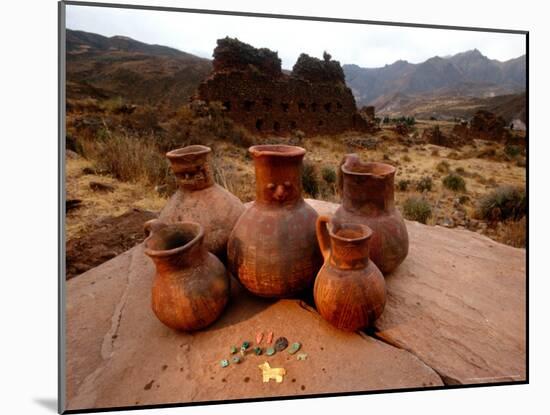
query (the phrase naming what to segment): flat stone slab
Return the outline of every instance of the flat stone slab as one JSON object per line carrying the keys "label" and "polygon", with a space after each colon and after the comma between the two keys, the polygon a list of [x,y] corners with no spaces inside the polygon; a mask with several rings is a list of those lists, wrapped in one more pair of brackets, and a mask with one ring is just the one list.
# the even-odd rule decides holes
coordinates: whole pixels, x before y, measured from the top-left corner
{"label": "flat stone slab", "polygon": [[[190,334],[176,332],[166,327],[155,318],[150,306],[150,291],[154,270],[151,260],[144,255],[141,245],[67,282],[67,337],[68,409],[75,409],[206,401],[375,390],[443,385],[441,378],[431,369],[410,353],[363,334],[341,332],[327,323],[310,307],[298,300],[267,300],[250,296],[236,281],[232,285],[232,300],[220,320],[206,330]],[[246,354],[242,362],[225,368],[220,367],[221,358],[231,360],[230,345],[240,346],[247,339],[254,345],[257,331],[273,331],[275,337],[284,336],[292,343],[298,341],[303,345],[298,353],[308,353],[304,362],[285,350],[273,356]],[[262,373],[258,366],[266,361],[274,368],[283,367],[287,372],[282,383],[262,383]]]}
{"label": "flat stone slab", "polygon": [[[376,324],[376,337],[413,353],[440,375],[446,384],[464,384],[516,381],[526,380],[526,251],[499,243],[471,231],[428,226],[415,222],[406,221],[410,242],[410,250],[407,258],[394,272],[386,277],[388,296],[385,311]],[[319,213],[332,214],[339,205],[310,199],[310,203]]]}
{"label": "flat stone slab", "polygon": [[[162,325],[152,313],[150,291],[154,270],[152,262],[144,255],[141,245],[67,282],[67,351],[66,356],[68,409],[75,409],[190,402],[404,388],[442,385],[441,378],[447,383],[483,383],[525,379],[525,300],[525,250],[505,246],[475,233],[407,222],[410,238],[410,255],[395,272],[387,277],[388,301],[383,315],[377,323],[375,338],[359,333],[340,332],[327,323],[311,308],[299,300],[271,301],[250,296],[236,283],[232,283],[232,299],[221,319],[208,329],[192,334],[175,332]],[[274,337],[285,336],[291,342],[302,342],[302,352],[309,354],[307,360],[299,361],[285,351],[270,357],[246,355],[242,363],[220,368],[220,360],[231,357],[229,348],[246,340],[254,342],[256,331],[274,331]],[[263,383],[258,365],[267,360],[272,367],[284,367],[288,372],[282,383]],[[308,200],[321,213],[330,214],[337,208],[335,204]]]}

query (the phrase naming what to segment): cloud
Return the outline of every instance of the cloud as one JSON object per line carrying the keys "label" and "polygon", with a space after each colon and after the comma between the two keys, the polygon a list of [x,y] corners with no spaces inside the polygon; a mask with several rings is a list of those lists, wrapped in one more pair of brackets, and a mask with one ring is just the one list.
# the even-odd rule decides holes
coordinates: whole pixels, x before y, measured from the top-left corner
{"label": "cloud", "polygon": [[237,38],[256,47],[266,47],[277,51],[283,62],[283,68],[291,69],[301,52],[321,58],[324,49],[343,64],[356,64],[363,67],[380,67],[400,59],[415,63],[421,62],[433,56],[446,56],[476,48],[491,59],[506,60],[525,54],[525,35],[466,31],[323,22],[302,21],[282,19],[209,15],[193,13],[122,9],[86,6],[67,5],[67,28],[98,33],[106,36],[123,35],[143,42],[168,46],[210,59],[217,39],[228,36]]}

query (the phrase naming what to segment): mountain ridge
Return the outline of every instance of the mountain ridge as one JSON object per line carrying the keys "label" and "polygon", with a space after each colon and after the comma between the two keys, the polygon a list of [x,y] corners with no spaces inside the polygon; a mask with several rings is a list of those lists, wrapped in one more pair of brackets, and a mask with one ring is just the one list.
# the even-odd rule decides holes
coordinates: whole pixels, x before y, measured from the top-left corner
{"label": "mountain ridge", "polygon": [[391,64],[375,68],[364,68],[357,65],[347,64],[343,66],[347,84],[352,88],[358,105],[372,105],[379,106],[381,102],[389,101],[391,96],[398,93],[410,96],[425,93],[433,93],[437,94],[444,90],[445,94],[455,94],[460,96],[487,97],[521,92],[525,90],[526,84],[526,59],[525,55],[505,61],[500,61],[486,57],[477,48],[446,57],[434,56],[422,62],[415,64],[402,60],[398,60]]}

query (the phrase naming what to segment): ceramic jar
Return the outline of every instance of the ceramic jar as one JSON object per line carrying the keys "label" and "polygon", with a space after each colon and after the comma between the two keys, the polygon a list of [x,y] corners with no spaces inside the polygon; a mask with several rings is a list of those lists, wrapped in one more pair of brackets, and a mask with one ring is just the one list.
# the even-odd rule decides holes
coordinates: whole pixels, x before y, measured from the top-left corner
{"label": "ceramic jar", "polygon": [[230,291],[229,275],[221,261],[207,250],[203,242],[205,234],[202,226],[195,222],[185,222],[167,225],[156,218],[145,224],[145,229],[149,236],[144,242],[145,252],[154,262],[156,269],[152,290],[152,309],[159,320],[167,326],[176,330],[191,331],[205,328],[218,319],[228,302]]}
{"label": "ceramic jar", "polygon": [[325,262],[316,278],[314,288],[314,300],[318,311],[323,318],[339,329],[353,331],[372,326],[374,322],[383,312],[386,301],[386,291],[384,277],[376,265],[369,258],[369,247],[373,232],[366,225],[330,221],[328,217],[322,215],[317,221],[317,237]]}
{"label": "ceramic jar", "polygon": [[258,145],[250,147],[249,151],[254,160],[256,179],[256,199],[238,221],[230,236],[228,244],[228,265],[230,270],[250,292],[262,297],[289,297],[313,285],[314,278],[322,263],[321,255],[316,241],[315,228],[317,212],[303,200],[301,179],[302,161],[306,151],[300,147],[284,145]]}
{"label": "ceramic jar", "polygon": [[207,249],[222,259],[225,259],[226,250],[228,237],[233,227],[245,209],[243,203],[235,196],[225,189],[214,182],[213,174],[210,162],[211,149],[207,146],[197,145],[193,145],[171,151],[166,154],[178,182],[178,189],[168,202],[159,215],[159,219],[166,223],[177,223],[183,221],[197,222],[203,226],[205,234],[204,243]]}
{"label": "ceramic jar", "polygon": [[395,167],[388,164],[373,162],[362,162],[356,154],[348,154],[344,158],[339,171],[339,185],[342,196],[342,203],[334,215],[334,219],[340,222],[358,223],[366,225],[374,231],[370,243],[370,258],[384,274],[392,272],[407,256],[409,243],[407,229],[400,213],[395,206],[394,199],[394,185]]}

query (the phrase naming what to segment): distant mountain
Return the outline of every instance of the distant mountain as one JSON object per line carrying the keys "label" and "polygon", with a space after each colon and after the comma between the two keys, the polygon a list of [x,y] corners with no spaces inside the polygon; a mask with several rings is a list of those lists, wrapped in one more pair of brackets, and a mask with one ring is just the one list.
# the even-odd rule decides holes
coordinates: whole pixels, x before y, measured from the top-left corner
{"label": "distant mountain", "polygon": [[525,55],[503,62],[489,59],[476,49],[447,57],[433,57],[419,64],[414,64],[401,60],[381,68],[363,68],[356,65],[343,65],[347,83],[354,93],[358,105],[374,105],[382,112],[387,105],[396,107],[395,101],[401,99],[412,100],[419,94],[439,95],[443,96],[488,97],[525,91],[526,85],[526,62]]}
{"label": "distant mountain", "polygon": [[174,108],[187,102],[189,98],[195,91],[199,83],[209,75],[212,67],[211,61],[165,46],[147,44],[122,36],[107,37],[92,33],[67,29],[66,33],[67,45],[67,98],[87,97],[116,98],[120,97],[130,102],[141,104],[167,105]]}

